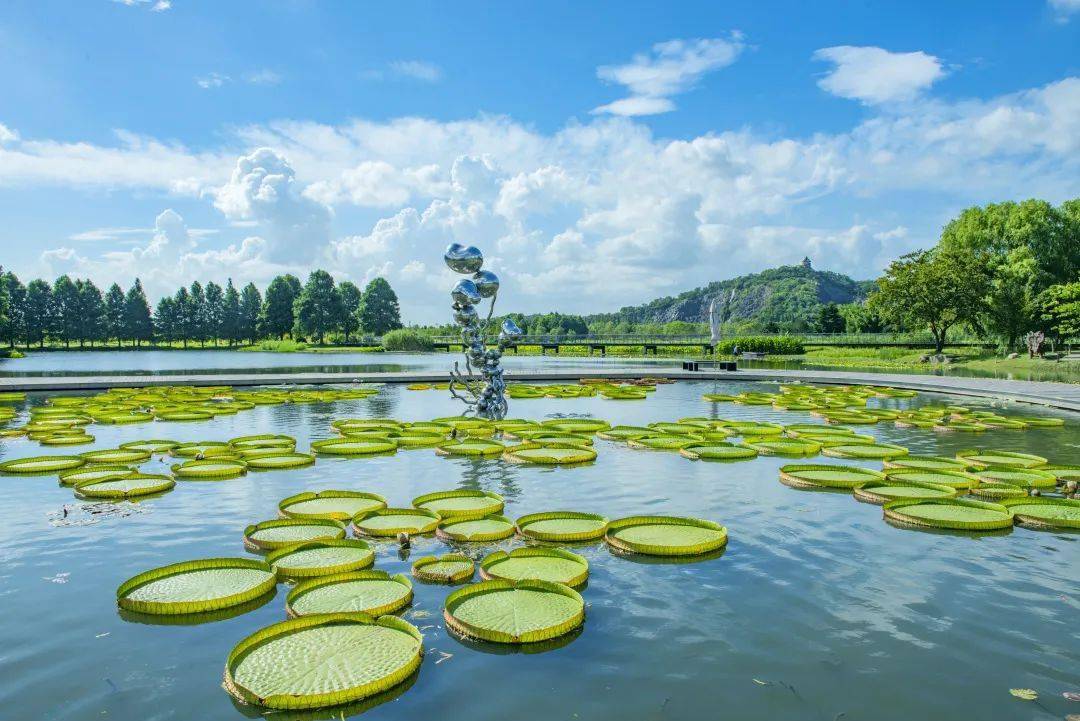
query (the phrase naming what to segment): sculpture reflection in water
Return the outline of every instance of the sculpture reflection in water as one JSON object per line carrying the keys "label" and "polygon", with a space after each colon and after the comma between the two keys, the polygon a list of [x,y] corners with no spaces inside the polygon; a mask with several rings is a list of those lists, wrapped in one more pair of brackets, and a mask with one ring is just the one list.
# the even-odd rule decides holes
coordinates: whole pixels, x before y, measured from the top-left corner
{"label": "sculpture reflection in water", "polygon": [[[487,337],[499,288],[499,279],[493,272],[482,270],[483,256],[479,248],[453,243],[445,250],[444,258],[447,265],[453,271],[472,276],[458,281],[451,292],[454,322],[461,328],[462,341],[465,347],[465,361],[466,373],[462,373],[456,361],[451,372],[450,391],[452,396],[462,401],[469,407],[465,413],[473,413],[478,417],[495,420],[504,419],[508,410],[502,367],[499,362],[506,346],[523,333],[511,319],[503,320],[494,348],[487,348]],[[486,318],[482,322],[477,307],[484,299],[490,299],[490,304]]]}

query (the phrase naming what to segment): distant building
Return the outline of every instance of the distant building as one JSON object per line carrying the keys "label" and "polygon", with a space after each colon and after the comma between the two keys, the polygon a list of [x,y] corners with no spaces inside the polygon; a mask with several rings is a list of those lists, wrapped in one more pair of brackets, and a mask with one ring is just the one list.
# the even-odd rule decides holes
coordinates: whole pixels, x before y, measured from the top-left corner
{"label": "distant building", "polygon": [[810,270],[812,269],[812,265],[811,261],[808,257],[804,257],[801,263],[801,266],[806,269]]}

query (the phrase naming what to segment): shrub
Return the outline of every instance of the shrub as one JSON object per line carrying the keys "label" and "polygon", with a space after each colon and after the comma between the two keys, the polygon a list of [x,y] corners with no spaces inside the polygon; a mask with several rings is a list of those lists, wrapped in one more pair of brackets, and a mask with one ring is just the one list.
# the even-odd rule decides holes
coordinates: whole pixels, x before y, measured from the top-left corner
{"label": "shrub", "polygon": [[745,336],[725,339],[719,342],[717,346],[717,352],[721,354],[731,354],[736,346],[741,351],[746,351],[780,355],[799,355],[805,352],[802,339],[791,336]]}
{"label": "shrub", "polygon": [[382,338],[382,346],[389,351],[433,351],[433,344],[430,338],[414,330],[408,329],[398,329],[387,332]]}

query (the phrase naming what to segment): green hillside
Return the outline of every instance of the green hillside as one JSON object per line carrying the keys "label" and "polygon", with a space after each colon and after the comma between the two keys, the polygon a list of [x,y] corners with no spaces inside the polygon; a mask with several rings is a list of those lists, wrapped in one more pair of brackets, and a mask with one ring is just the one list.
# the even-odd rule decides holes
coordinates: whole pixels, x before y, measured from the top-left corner
{"label": "green hillside", "polygon": [[784,266],[713,283],[681,293],[677,296],[660,298],[642,305],[625,307],[614,313],[589,316],[586,320],[613,323],[664,323],[674,321],[707,322],[709,305],[713,298],[718,299],[721,321],[731,325],[758,325],[775,324],[790,328],[811,326],[821,305],[831,303],[844,304],[863,300],[874,286],[873,281],[856,281],[845,275],[829,271],[814,270],[807,258],[801,265]]}

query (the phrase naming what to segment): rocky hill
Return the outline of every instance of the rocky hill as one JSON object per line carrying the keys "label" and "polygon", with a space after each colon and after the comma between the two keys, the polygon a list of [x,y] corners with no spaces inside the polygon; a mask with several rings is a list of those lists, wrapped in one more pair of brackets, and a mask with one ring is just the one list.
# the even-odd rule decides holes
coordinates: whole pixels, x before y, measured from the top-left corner
{"label": "rocky hill", "polygon": [[682,293],[678,296],[661,298],[642,305],[624,307],[615,313],[590,316],[590,319],[610,321],[653,322],[686,321],[707,323],[710,300],[717,298],[722,322],[743,322],[795,324],[812,322],[821,305],[829,303],[844,304],[863,300],[873,287],[873,281],[856,281],[843,274],[813,269],[808,258],[799,265],[781,267],[717,282]]}

